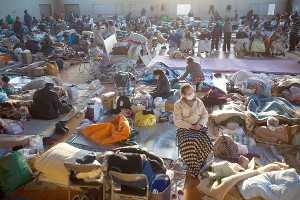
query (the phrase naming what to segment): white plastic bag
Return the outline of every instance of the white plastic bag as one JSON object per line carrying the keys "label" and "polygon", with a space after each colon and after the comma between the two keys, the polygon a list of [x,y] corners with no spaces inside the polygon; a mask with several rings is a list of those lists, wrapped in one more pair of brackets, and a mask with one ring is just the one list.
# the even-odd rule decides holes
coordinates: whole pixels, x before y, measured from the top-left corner
{"label": "white plastic bag", "polygon": [[30,139],[29,146],[32,149],[34,149],[41,152],[44,152],[44,148],[43,141],[42,137],[41,137],[38,135],[35,136]]}
{"label": "white plastic bag", "polygon": [[162,99],[162,97],[156,97],[154,100],[155,109],[158,111],[161,111],[159,112],[164,113],[165,111],[165,103],[167,99]]}
{"label": "white plastic bag", "polygon": [[95,80],[94,80],[89,84],[89,88],[87,89],[92,90],[96,90],[100,89],[101,85],[101,82],[97,79]]}
{"label": "white plastic bag", "polygon": [[78,97],[78,91],[77,86],[73,85],[69,86],[67,89],[68,99],[72,101],[77,99]]}
{"label": "white plastic bag", "polygon": [[90,100],[94,101],[94,117],[93,121],[98,122],[96,121],[100,120],[101,115],[104,113],[104,108],[102,104],[101,99],[97,98],[94,98]]}

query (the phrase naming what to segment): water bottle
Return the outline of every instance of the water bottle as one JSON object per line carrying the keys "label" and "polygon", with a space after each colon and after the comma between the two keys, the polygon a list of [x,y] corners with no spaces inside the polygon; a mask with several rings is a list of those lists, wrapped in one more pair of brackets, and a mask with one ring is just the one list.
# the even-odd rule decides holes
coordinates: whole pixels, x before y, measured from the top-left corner
{"label": "water bottle", "polygon": [[151,185],[150,191],[152,192],[150,193],[158,193],[162,192],[166,189],[167,189],[170,184],[170,177],[169,179],[168,175],[164,174],[158,174],[154,179]]}

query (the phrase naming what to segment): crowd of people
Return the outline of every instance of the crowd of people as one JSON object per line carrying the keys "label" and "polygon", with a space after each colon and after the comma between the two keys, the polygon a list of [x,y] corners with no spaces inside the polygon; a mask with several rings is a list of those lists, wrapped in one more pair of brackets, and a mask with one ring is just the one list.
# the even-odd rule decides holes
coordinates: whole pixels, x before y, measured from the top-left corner
{"label": "crowd of people", "polygon": [[[203,52],[207,54],[218,51],[223,41],[222,51],[231,51],[231,42],[235,43],[234,51],[239,55],[243,55],[250,52],[254,55],[259,55],[266,53],[273,55],[284,55],[287,50],[293,52],[297,46],[299,41],[298,37],[299,27],[298,15],[297,12],[283,15],[277,14],[272,20],[260,19],[259,15],[253,14],[253,11],[249,11],[246,16],[239,17],[237,10],[232,18],[226,17],[222,18],[214,13],[209,20],[202,19],[195,17],[191,10],[188,14],[188,18],[184,17],[179,17],[175,19],[170,18],[166,15],[162,15],[161,18],[146,18],[146,9],[142,9],[141,16],[135,17],[131,12],[123,18],[114,15],[110,20],[105,19],[99,14],[96,18],[92,18],[88,15],[78,16],[70,12],[65,18],[62,12],[55,10],[53,16],[47,17],[43,15],[39,21],[25,10],[24,13],[24,23],[21,22],[20,17],[8,15],[5,21],[1,18],[0,25],[1,29],[11,26],[15,35],[25,47],[24,38],[26,34],[32,35],[32,27],[36,26],[40,29],[44,29],[51,35],[70,29],[75,29],[78,34],[82,34],[82,31],[94,31],[94,43],[101,44],[103,40],[113,34],[119,34],[123,31],[127,33],[134,32],[141,34],[148,38],[150,50],[156,41],[163,44],[169,44],[170,51],[180,51],[184,53],[194,53],[194,46],[198,40],[198,57]],[[31,49],[36,52],[36,44],[31,42],[27,46],[33,46]]]}

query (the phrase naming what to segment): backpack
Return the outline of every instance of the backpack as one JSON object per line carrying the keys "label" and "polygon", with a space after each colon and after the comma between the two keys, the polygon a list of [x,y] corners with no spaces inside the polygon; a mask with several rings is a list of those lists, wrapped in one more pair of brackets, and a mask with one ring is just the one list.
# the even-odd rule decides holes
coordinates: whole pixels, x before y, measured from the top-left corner
{"label": "backpack", "polygon": [[114,82],[117,87],[130,87],[131,85],[131,79],[132,75],[130,73],[126,72],[121,72],[121,71],[117,73],[114,77]]}
{"label": "backpack", "polygon": [[118,113],[121,112],[122,109],[131,109],[131,103],[129,97],[125,96],[120,96],[117,101],[117,104],[116,109]]}

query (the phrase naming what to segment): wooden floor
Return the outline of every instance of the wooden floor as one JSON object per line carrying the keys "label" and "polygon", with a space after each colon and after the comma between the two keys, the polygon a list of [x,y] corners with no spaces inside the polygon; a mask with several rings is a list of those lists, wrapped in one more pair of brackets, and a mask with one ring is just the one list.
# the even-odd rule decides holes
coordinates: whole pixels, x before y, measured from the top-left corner
{"label": "wooden floor", "polygon": [[[25,190],[22,188],[13,193],[12,196],[17,197],[34,200],[68,200],[68,191],[64,188],[59,188],[56,190]],[[199,180],[191,177],[187,174],[184,188],[185,200],[198,200],[202,199],[201,193],[197,190],[196,186],[199,184]],[[82,76],[78,76],[78,66],[62,71],[61,77],[63,81],[73,83],[71,82],[85,83],[85,78],[87,77]],[[82,119],[83,119],[83,115],[72,118],[67,124],[70,129],[69,134],[63,135],[55,135],[55,142],[52,146],[58,143],[65,141],[74,130],[79,126]],[[235,55],[231,52],[230,54],[225,54],[221,51],[219,52],[215,52],[209,57],[227,58],[236,59]],[[287,56],[283,59],[293,59],[298,60],[299,53],[298,51],[293,54],[287,53]],[[167,50],[163,50],[158,53],[161,55],[166,55]],[[78,193],[78,191],[72,191],[72,196]],[[108,91],[113,87],[105,84],[108,89]],[[44,150],[48,150],[52,145],[48,145]]]}

